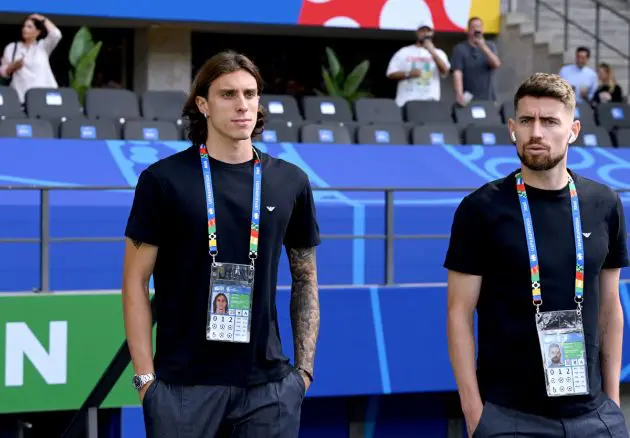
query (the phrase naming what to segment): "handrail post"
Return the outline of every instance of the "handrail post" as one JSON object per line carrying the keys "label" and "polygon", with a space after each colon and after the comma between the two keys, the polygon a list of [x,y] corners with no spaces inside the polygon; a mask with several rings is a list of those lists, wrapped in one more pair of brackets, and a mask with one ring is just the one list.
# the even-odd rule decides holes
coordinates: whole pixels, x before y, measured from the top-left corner
{"label": "handrail post", "polygon": [[48,188],[42,188],[40,191],[40,292],[50,292],[50,264],[49,255],[50,233],[50,193]]}
{"label": "handrail post", "polygon": [[390,188],[385,191],[385,229],[386,227],[385,234],[385,282],[388,286],[394,283],[394,193]]}
{"label": "handrail post", "polygon": [[564,0],[564,50],[565,52],[570,49],[569,48],[569,0]]}
{"label": "handrail post", "polygon": [[600,3],[596,1],[595,12],[595,65],[599,65],[600,55],[600,18],[601,14]]}

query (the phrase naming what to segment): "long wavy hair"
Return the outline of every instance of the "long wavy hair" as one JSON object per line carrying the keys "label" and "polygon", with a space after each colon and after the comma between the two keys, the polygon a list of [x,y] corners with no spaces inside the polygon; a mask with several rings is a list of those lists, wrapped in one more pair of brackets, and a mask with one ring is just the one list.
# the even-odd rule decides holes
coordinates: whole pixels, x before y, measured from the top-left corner
{"label": "long wavy hair", "polygon": [[[189,121],[188,136],[193,145],[198,146],[206,142],[208,133],[207,119],[200,111],[196,102],[196,97],[199,96],[207,99],[210,86],[218,77],[240,70],[244,70],[250,73],[256,79],[258,95],[262,95],[263,83],[261,75],[256,65],[246,56],[230,50],[218,53],[209,59],[198,72],[193,82],[189,96],[181,115]],[[252,138],[261,134],[264,129],[264,120],[265,114],[261,105],[259,104],[256,123],[252,133]]]}

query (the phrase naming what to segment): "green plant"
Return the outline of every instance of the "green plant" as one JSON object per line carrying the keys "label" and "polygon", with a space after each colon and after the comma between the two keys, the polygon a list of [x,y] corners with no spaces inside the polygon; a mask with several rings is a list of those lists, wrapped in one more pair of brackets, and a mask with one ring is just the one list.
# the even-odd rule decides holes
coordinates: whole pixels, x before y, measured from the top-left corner
{"label": "green plant", "polygon": [[370,64],[369,60],[365,60],[360,63],[344,78],[344,70],[335,53],[331,48],[326,47],[326,52],[329,68],[322,66],[322,72],[324,84],[326,92],[315,90],[317,94],[324,95],[342,97],[352,102],[362,97],[372,97],[371,93],[364,91],[358,91],[369,69]]}
{"label": "green plant", "polygon": [[74,37],[69,54],[69,59],[71,66],[69,74],[70,87],[74,89],[77,93],[82,104],[84,101],[85,93],[92,83],[97,58],[100,52],[102,46],[102,42],[94,43],[91,33],[87,27],[81,27]]}

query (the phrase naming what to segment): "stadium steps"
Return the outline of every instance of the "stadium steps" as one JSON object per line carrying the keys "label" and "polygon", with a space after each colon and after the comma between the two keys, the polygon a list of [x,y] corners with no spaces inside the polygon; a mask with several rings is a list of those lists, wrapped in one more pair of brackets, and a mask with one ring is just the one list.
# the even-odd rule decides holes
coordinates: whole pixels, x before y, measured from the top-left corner
{"label": "stadium steps", "polygon": [[[616,15],[603,7],[600,10],[599,27],[600,39],[626,55],[630,55],[630,26],[627,20]],[[596,33],[596,0],[569,0],[568,17],[585,29],[594,34]],[[595,57],[596,39],[570,23],[568,27],[568,50],[564,53],[563,64],[573,63],[575,58],[575,49],[579,46],[587,46],[592,50],[590,66],[594,68],[596,61]],[[621,86],[626,96],[630,91],[630,76],[628,72],[629,64],[628,59],[620,56],[614,51],[600,44],[599,62],[608,62],[614,69],[617,80]],[[543,6],[539,8],[539,31],[548,33],[563,46],[564,36],[564,24],[563,20]],[[630,18],[630,3],[626,0],[598,0],[599,2],[612,8],[627,18]],[[533,24],[535,15],[535,0],[518,0],[517,11],[526,15]],[[563,14],[565,0],[544,0],[547,4]]]}

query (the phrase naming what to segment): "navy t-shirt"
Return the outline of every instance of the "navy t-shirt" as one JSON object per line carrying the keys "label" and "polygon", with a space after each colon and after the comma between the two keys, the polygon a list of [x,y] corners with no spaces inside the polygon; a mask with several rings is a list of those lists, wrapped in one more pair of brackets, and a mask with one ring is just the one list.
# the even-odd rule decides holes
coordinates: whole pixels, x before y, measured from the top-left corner
{"label": "navy t-shirt", "polygon": [[[583,316],[590,394],[583,396],[547,397],[542,359],[535,323],[535,307],[532,302],[532,294],[529,257],[523,220],[516,190],[514,172],[507,177],[487,184],[463,199],[455,214],[445,265],[446,269],[483,277],[477,306],[478,320],[478,352],[477,373],[482,399],[501,406],[548,417],[567,417],[584,414],[598,407],[604,399],[600,362],[599,322],[599,279],[602,269],[628,266],[625,223],[622,205],[616,193],[606,186],[571,173],[574,178],[580,203],[585,259]],[[541,311],[577,309],[574,300],[576,265],[576,254],[568,186],[561,190],[543,190],[526,186],[533,224],[539,262],[543,305]]]}
{"label": "navy t-shirt", "polygon": [[[248,344],[206,341],[206,330],[211,258],[209,254],[205,189],[198,147],[193,146],[152,165],[140,174],[125,234],[130,239],[157,246],[158,253],[154,271],[156,303],[157,337],[155,364],[157,378],[169,383],[248,386],[281,379],[292,369],[282,349],[279,333],[276,309],[277,272],[283,244],[289,247],[313,247],[320,243],[319,230],[311,187],[307,175],[295,165],[259,152],[262,164],[262,200],[258,257],[256,264],[252,310],[251,340]],[[217,222],[218,262],[249,264],[249,244],[252,206],[253,174],[253,160],[242,164],[228,164],[210,158]]]}

